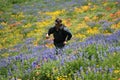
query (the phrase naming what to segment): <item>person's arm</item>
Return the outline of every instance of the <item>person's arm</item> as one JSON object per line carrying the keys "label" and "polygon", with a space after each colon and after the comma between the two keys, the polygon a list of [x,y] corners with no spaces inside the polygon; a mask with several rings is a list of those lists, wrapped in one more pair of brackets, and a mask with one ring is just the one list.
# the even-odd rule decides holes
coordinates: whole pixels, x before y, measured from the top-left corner
{"label": "person's arm", "polygon": [[53,32],[53,27],[49,29],[47,34],[46,35],[46,39],[49,39],[51,33],[52,35]]}
{"label": "person's arm", "polygon": [[67,35],[66,42],[70,40],[72,37],[72,35],[70,31],[66,28],[64,28],[65,32]]}

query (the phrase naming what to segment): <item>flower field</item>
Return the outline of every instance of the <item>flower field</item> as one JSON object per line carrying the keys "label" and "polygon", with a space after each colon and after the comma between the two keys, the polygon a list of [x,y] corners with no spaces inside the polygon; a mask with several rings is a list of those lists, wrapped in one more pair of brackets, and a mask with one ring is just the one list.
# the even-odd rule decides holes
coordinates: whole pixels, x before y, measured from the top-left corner
{"label": "flower field", "polygon": [[[120,80],[120,0],[9,0],[3,1],[5,0],[0,0],[0,80]],[[46,40],[45,36],[47,32],[50,27],[54,26],[54,21],[57,17],[62,18],[63,22],[71,32],[73,36],[71,40],[68,42],[63,51],[59,51],[59,55],[55,55],[55,50],[51,36],[50,40]]]}

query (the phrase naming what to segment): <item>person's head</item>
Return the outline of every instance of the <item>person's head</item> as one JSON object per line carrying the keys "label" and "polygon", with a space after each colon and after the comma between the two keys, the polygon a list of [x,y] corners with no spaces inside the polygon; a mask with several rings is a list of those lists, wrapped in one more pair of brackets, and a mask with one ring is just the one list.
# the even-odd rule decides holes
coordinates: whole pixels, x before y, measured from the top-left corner
{"label": "person's head", "polygon": [[58,17],[55,21],[55,23],[56,27],[60,27],[62,24],[62,20],[59,18]]}

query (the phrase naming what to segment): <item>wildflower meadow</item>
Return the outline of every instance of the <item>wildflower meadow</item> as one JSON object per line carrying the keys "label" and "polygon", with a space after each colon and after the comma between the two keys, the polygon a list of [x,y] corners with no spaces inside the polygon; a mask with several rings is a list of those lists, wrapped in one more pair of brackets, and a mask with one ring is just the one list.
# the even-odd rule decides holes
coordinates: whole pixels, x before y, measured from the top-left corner
{"label": "wildflower meadow", "polygon": [[[0,80],[120,80],[120,0],[0,0]],[[45,37],[49,28],[54,26],[54,22],[56,18],[62,18],[63,22],[71,32],[73,36],[71,40],[65,45],[64,51],[59,51],[58,55],[55,54],[55,48],[53,44],[53,35],[48,41]]]}

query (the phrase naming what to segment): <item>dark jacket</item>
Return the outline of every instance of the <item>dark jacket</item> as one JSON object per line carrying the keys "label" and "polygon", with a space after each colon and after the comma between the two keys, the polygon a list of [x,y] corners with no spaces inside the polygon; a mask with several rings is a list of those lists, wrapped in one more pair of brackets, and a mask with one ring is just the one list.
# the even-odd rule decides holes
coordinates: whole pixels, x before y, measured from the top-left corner
{"label": "dark jacket", "polygon": [[70,31],[68,30],[66,26],[63,25],[57,30],[55,26],[50,28],[48,32],[48,35],[53,34],[54,38],[54,44],[63,44],[64,41],[67,41],[71,39],[72,35]]}

